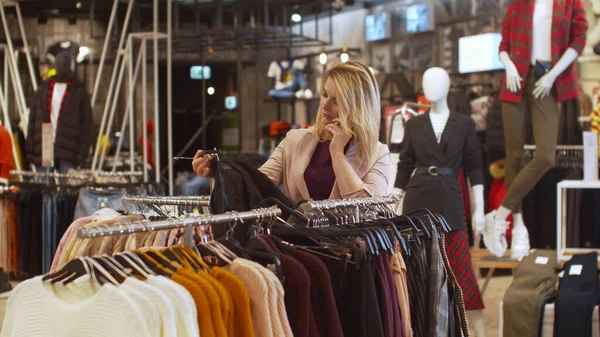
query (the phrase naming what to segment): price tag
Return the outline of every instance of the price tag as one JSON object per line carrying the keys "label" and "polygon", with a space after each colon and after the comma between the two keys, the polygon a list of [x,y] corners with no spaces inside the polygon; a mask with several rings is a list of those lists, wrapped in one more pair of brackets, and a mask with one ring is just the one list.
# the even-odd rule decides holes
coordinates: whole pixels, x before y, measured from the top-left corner
{"label": "price tag", "polygon": [[572,265],[569,271],[569,275],[581,275],[583,266],[581,265]]}
{"label": "price tag", "polygon": [[535,261],[535,264],[546,265],[548,263],[549,259],[548,257],[542,256],[538,256]]}
{"label": "price tag", "polygon": [[52,123],[43,123],[42,126],[42,167],[46,168],[50,168],[54,167],[54,132]]}

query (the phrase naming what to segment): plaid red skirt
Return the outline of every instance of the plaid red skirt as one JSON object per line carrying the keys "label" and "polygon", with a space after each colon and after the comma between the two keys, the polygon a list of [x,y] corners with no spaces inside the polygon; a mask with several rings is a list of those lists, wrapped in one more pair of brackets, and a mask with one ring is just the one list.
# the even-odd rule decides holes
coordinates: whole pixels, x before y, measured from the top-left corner
{"label": "plaid red skirt", "polygon": [[465,306],[465,310],[480,310],[484,309],[483,299],[472,267],[469,246],[468,235],[466,231],[460,230],[450,232],[445,234],[447,255],[450,265],[457,280],[462,289]]}

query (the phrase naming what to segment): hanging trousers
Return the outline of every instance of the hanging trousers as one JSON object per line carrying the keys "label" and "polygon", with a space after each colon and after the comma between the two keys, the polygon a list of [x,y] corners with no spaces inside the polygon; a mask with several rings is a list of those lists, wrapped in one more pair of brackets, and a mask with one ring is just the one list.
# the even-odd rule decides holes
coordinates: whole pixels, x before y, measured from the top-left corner
{"label": "hanging trousers", "polygon": [[455,308],[455,318],[449,320],[455,323],[453,328],[449,326],[449,336],[460,336],[469,337],[470,333],[466,314],[466,310],[462,288],[459,283],[450,264],[446,249],[446,238],[448,233],[442,235],[442,239],[438,241],[443,262],[449,281],[452,292],[454,296]]}
{"label": "hanging trousers", "polygon": [[421,238],[422,243],[420,246],[415,242],[410,243],[411,256],[406,259],[408,288],[411,314],[411,323],[414,337],[427,336],[428,323],[427,322],[427,310],[429,302],[427,276],[429,266],[427,256],[427,239]]}
{"label": "hanging trousers", "polygon": [[[525,88],[520,103],[502,102],[502,112],[504,127],[506,154],[505,166],[506,170],[505,178],[507,190],[502,206],[516,213],[521,212],[521,201],[538,182],[549,169],[554,165],[556,152],[559,113],[555,90],[553,89],[549,96],[541,99],[536,99],[533,94],[537,80],[533,66],[531,66],[524,84]],[[531,114],[534,138],[536,147],[535,158],[528,164],[522,168],[527,123],[526,118],[528,108]]]}
{"label": "hanging trousers", "polygon": [[449,318],[448,305],[448,279],[444,267],[443,258],[440,251],[438,237],[434,234],[431,239],[431,255],[429,267],[429,306],[430,310],[429,315],[429,326],[428,336],[433,337],[444,336],[448,335],[448,322]]}
{"label": "hanging trousers", "polygon": [[586,254],[576,255],[564,265],[564,275],[561,281],[555,304],[554,337],[592,337],[592,315],[597,301],[598,291],[597,252]]}
{"label": "hanging trousers", "polygon": [[546,300],[553,297],[556,293],[556,286],[557,278],[555,270],[556,262],[556,254],[542,253],[539,251],[535,251],[524,258],[515,271],[513,281],[507,290],[504,297],[503,307],[504,325],[503,324],[504,337],[538,337],[542,310]]}

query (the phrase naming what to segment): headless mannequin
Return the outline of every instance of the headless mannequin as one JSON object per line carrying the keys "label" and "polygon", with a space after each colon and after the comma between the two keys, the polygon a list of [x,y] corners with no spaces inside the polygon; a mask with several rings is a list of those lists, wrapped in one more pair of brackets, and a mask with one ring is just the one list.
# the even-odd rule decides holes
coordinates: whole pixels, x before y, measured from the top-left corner
{"label": "headless mannequin", "polygon": [[[450,111],[448,107],[447,98],[450,87],[450,79],[448,73],[441,68],[434,67],[427,70],[423,77],[423,88],[426,98],[431,102],[430,117],[435,135],[439,143],[443,132],[450,114]],[[485,222],[484,209],[484,189],[483,185],[472,186],[472,195],[474,200],[471,200],[472,218],[472,225],[474,230],[482,228]],[[469,310],[467,313],[469,325],[474,331],[476,337],[485,337],[486,333],[483,315],[483,310]],[[401,198],[404,194],[404,190],[395,188],[394,193]]]}
{"label": "headless mannequin", "polygon": [[[528,235],[521,212],[504,207],[504,202],[501,207],[486,216],[485,232],[483,226],[479,231],[484,231],[484,239],[489,250],[497,256],[503,256],[507,246],[503,235],[507,225],[505,220],[513,212],[513,236],[511,256],[516,259],[521,259],[526,255],[530,248]],[[551,61],[552,31],[552,17],[554,0],[536,0],[535,5],[533,22],[531,54],[532,65],[537,61]],[[578,52],[572,48],[567,48],[559,60],[553,65],[552,69],[538,80],[533,91],[533,97],[540,100],[549,96],[557,78],[561,74],[578,58]],[[499,56],[506,69],[506,87],[513,93],[519,92],[524,84],[523,79],[520,75],[508,52],[502,51]]]}

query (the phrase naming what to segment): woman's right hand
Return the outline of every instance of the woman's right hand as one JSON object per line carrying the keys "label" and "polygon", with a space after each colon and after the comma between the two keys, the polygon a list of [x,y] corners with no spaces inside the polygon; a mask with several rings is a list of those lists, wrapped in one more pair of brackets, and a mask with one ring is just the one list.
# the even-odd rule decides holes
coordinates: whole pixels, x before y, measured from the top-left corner
{"label": "woman's right hand", "polygon": [[211,167],[211,161],[212,157],[208,154],[201,156],[203,150],[198,150],[192,162],[193,171],[198,175],[204,178],[214,178],[214,173]]}

